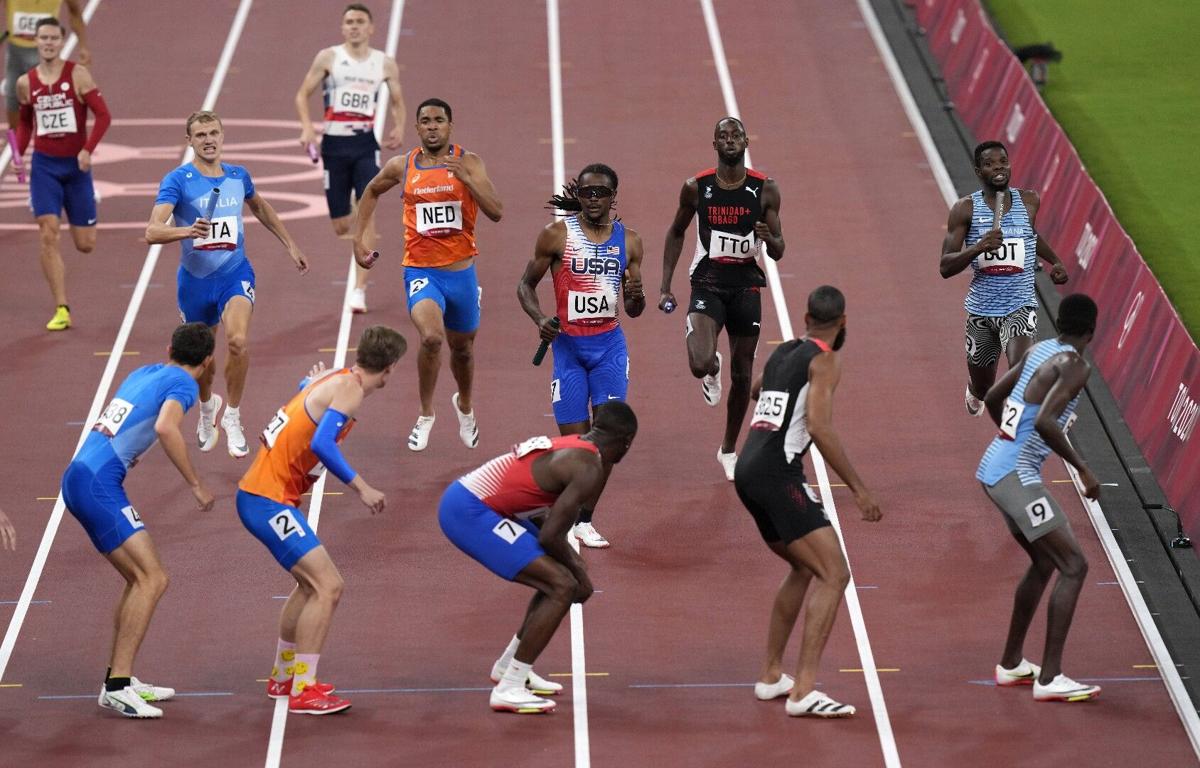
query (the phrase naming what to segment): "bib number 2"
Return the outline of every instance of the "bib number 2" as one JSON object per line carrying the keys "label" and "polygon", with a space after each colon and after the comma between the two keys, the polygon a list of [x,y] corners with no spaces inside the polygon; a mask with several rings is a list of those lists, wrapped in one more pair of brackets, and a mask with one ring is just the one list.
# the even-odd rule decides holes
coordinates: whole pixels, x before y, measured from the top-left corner
{"label": "bib number 2", "polygon": [[1015,440],[1018,428],[1025,406],[1023,402],[1016,401],[1010,397],[1004,403],[1000,426],[1001,438],[1008,440]]}
{"label": "bib number 2", "polygon": [[284,509],[277,511],[271,515],[269,522],[275,533],[282,542],[293,535],[306,536],[306,533],[294,516],[291,510]]}

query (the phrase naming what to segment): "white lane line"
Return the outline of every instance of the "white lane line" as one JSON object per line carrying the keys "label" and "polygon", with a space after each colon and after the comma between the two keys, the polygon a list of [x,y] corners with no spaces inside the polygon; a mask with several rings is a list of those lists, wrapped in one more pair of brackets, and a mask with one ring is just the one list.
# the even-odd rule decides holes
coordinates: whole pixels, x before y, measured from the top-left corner
{"label": "white lane line", "polygon": [[[1200,758],[1200,718],[1177,671],[1177,667],[1157,628],[1128,566],[1124,555],[1111,532],[1111,527],[1100,504],[1084,497],[1080,492],[1080,498],[1095,528],[1145,640],[1158,665],[1169,694],[1196,754]],[[857,0],[859,8],[899,98],[921,146],[938,187],[947,206],[952,206],[958,197],[942,158],[934,143],[874,12],[867,0]],[[1076,489],[1080,491],[1077,472],[1064,461]]]}
{"label": "white lane line", "polygon": [[[559,194],[566,181],[564,140],[559,9],[558,0],[546,0],[552,160],[552,194]],[[585,641],[582,604],[573,603],[569,610],[572,660],[572,695],[574,738],[575,768],[590,768],[590,736],[588,719]],[[568,533],[568,540],[578,553],[580,544]]]}
{"label": "white lane line", "polygon": [[[162,245],[154,245],[149,248],[141,271],[97,389],[72,457],[77,453],[91,430],[88,425],[95,423],[106,400],[115,375],[162,249]],[[30,571],[0,648],[0,680],[2,680],[33,595],[41,576],[65,509],[60,491],[45,529]],[[225,50],[214,73],[212,82],[202,108],[212,109],[227,72],[229,59],[240,37],[252,0],[241,0],[225,44]],[[190,146],[183,156],[183,163],[189,162],[193,155]]]}
{"label": "white lane line", "polygon": [[[6,145],[0,155],[0,178],[2,178],[12,158],[13,148]],[[64,60],[68,59],[79,41],[77,35],[72,34],[65,43],[60,56]],[[89,24],[102,0],[90,0],[82,14],[85,23]],[[17,126],[8,126],[15,131]]]}
{"label": "white lane line", "polygon": [[[888,768],[898,767],[901,763],[859,600],[854,580],[852,575],[845,591],[846,604],[850,616],[885,763]],[[711,0],[700,0],[719,81],[728,114],[741,119],[718,24]],[[826,465],[815,444],[810,452],[821,493],[823,504],[833,526],[838,533],[844,555],[849,563],[849,556],[836,511]],[[783,340],[793,340],[794,334],[776,263],[765,255],[762,260],[765,266],[774,304],[778,315]],[[747,167],[752,167],[748,149],[744,160]]]}
{"label": "white lane line", "polygon": [[[342,304],[333,365],[334,370],[345,366],[353,318],[349,302],[356,283],[356,266],[352,248],[350,256]],[[288,699],[279,699],[275,701],[264,768],[278,768],[281,762],[288,712]],[[394,0],[389,18],[385,55],[393,58],[397,49],[405,0]],[[315,534],[318,528],[328,473],[323,471],[312,487],[307,519]],[[389,103],[389,90],[385,82],[381,87],[377,102],[377,108],[374,130],[377,141],[381,141]]]}

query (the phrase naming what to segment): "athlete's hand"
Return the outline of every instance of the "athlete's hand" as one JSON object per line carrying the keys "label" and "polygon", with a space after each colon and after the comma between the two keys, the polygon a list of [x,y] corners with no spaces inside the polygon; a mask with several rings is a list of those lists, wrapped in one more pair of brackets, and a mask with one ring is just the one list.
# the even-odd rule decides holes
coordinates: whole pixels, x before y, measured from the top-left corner
{"label": "athlete's hand", "polygon": [[1079,476],[1080,482],[1083,487],[1083,495],[1088,498],[1094,500],[1098,500],[1100,495],[1100,485],[1097,479],[1087,467],[1079,472]]}
{"label": "athlete's hand", "polygon": [[774,236],[771,232],[769,226],[763,221],[757,221],[754,225],[754,229],[756,236],[759,240],[770,241],[774,241]]}
{"label": "athlete's hand", "polygon": [[855,492],[855,501],[857,505],[862,512],[862,519],[869,522],[876,522],[880,520],[882,516],[882,512],[872,494],[866,488]]}
{"label": "athlete's hand", "polygon": [[197,218],[191,226],[188,235],[191,239],[205,239],[209,237],[211,229],[211,224],[207,219],[201,218]]}
{"label": "athlete's hand", "polygon": [[378,257],[377,252],[368,249],[360,238],[355,237],[352,246],[355,260],[358,265],[365,269],[371,269]]}
{"label": "athlete's hand", "polygon": [[975,247],[979,250],[980,253],[997,251],[1003,246],[1003,233],[998,229],[991,229],[985,233],[977,243]]}
{"label": "athlete's hand", "polygon": [[78,54],[77,59],[79,64],[85,67],[90,66],[92,59],[90,49],[83,45],[78,46]]}
{"label": "athlete's hand", "polygon": [[372,515],[377,514],[383,511],[386,505],[386,498],[384,494],[370,486],[364,481],[359,492],[360,501],[369,509]]}
{"label": "athlete's hand", "polygon": [[403,144],[403,126],[396,126],[389,133],[384,142],[384,147],[388,149],[399,149]]}
{"label": "athlete's hand", "polygon": [[445,158],[444,165],[451,176],[459,178],[465,185],[470,186],[475,180],[473,173],[467,168],[464,160],[466,156],[452,155]]}
{"label": "athlete's hand", "polygon": [[627,298],[636,300],[645,298],[643,284],[640,275],[634,278],[628,269],[624,272],[624,291]]}
{"label": "athlete's hand", "polygon": [[541,341],[548,342],[552,342],[561,331],[560,324],[553,322],[557,315],[547,315],[538,321],[539,335]]}
{"label": "athlete's hand", "polygon": [[197,502],[199,511],[210,511],[214,505],[214,497],[201,482],[190,489]]}
{"label": "athlete's hand", "polygon": [[15,551],[16,545],[16,533],[15,529],[8,518],[3,511],[0,511],[0,549],[6,549],[11,551]]}
{"label": "athlete's hand", "polygon": [[1050,273],[1050,277],[1054,284],[1060,285],[1068,282],[1069,277],[1065,266],[1061,263],[1054,264]]}
{"label": "athlete's hand", "polygon": [[92,164],[91,159],[91,154],[88,150],[84,149],[78,153],[77,158],[78,167],[81,172],[88,172],[90,169]]}
{"label": "athlete's hand", "polygon": [[678,304],[672,292],[668,291],[663,291],[660,295],[660,300],[657,307],[662,311],[668,313],[673,312],[678,305]]}
{"label": "athlete's hand", "polygon": [[307,149],[308,144],[316,142],[316,132],[311,123],[307,123],[302,129],[299,141],[301,147]]}
{"label": "athlete's hand", "polygon": [[289,250],[289,253],[299,272],[302,275],[306,274],[309,268],[309,265],[302,251],[298,247],[294,247]]}
{"label": "athlete's hand", "polygon": [[319,361],[311,367],[307,377],[310,379],[315,379],[322,375],[326,371],[326,367],[323,361]]}

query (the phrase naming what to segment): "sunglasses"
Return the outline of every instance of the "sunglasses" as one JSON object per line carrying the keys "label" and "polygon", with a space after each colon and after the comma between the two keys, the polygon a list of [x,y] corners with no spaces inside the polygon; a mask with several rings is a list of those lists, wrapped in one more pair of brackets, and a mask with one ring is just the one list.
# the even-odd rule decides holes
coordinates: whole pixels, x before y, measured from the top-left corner
{"label": "sunglasses", "polygon": [[589,199],[596,199],[612,197],[615,193],[612,189],[605,186],[597,185],[590,185],[577,188],[576,194],[578,198]]}

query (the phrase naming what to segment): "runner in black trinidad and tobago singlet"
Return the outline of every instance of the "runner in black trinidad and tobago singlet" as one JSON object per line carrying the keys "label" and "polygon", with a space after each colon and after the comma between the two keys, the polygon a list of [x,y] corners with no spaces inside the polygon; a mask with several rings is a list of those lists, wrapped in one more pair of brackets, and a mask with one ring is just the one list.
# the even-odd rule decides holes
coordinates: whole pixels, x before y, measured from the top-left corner
{"label": "runner in black trinidad and tobago singlet", "polygon": [[780,193],[774,180],[746,166],[747,136],[739,119],[728,116],[717,123],[713,143],[719,163],[685,182],[674,219],[665,239],[663,280],[659,308],[670,313],[678,305],[671,291],[671,280],[682,249],[684,235],[693,217],[698,221],[696,253],[690,269],[691,291],[686,327],[689,364],[693,375],[701,380],[703,398],[711,407],[720,403],[722,356],[717,350],[717,336],[723,326],[729,337],[731,361],[731,382],[724,435],[717,457],[731,482],[737,457],[734,447],[750,400],[750,379],[761,322],[761,289],[767,282],[757,260],[764,247],[769,258],[780,260],[785,248],[779,219]]}

